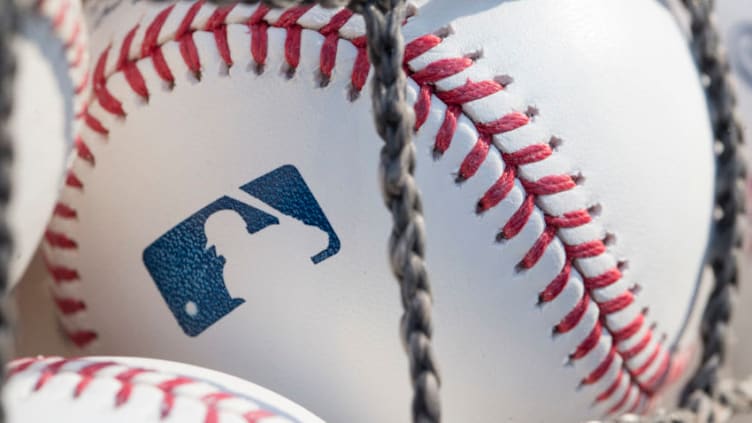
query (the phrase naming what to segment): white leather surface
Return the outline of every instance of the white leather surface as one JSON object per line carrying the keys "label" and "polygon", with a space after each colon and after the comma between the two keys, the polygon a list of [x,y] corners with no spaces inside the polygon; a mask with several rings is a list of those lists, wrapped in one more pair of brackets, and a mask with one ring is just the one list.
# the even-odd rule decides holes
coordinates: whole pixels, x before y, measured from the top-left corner
{"label": "white leather surface", "polygon": [[[12,196],[9,211],[9,216],[14,242],[14,248],[10,274],[11,285],[17,282],[34,254],[58,195],[68,155],[73,141],[74,99],[74,86],[77,81],[73,81],[69,70],[67,52],[59,33],[52,28],[50,19],[40,15],[29,13],[21,20],[21,30],[14,46],[17,56],[17,70],[14,88],[14,103],[11,124],[14,141],[14,154]],[[52,13],[62,1],[47,1]],[[70,28],[61,28],[61,32],[70,30]],[[70,18],[62,22],[68,24]]]}
{"label": "white leather surface", "polygon": [[[253,421],[264,423],[318,423],[323,421],[306,410],[281,396],[257,385],[223,373],[175,362],[131,357],[85,357],[71,360],[58,367],[61,358],[25,358],[16,360],[9,365],[11,375],[3,391],[3,399],[7,422],[12,423],[34,423],[54,421],[64,423],[148,423],[152,422],[189,423],[223,423]],[[256,420],[244,418],[244,415],[256,416]],[[14,368],[24,369],[14,372]],[[140,374],[127,377],[136,372]]]}
{"label": "white leather surface", "polygon": [[[270,386],[330,421],[407,421],[410,395],[406,360],[398,339],[399,292],[383,256],[391,222],[378,192],[377,161],[380,142],[373,129],[368,95],[349,103],[346,94],[356,49],[340,41],[334,77],[325,89],[316,85],[321,35],[303,30],[301,63],[291,81],[282,76],[284,30],[270,27],[267,71],[258,77],[252,71],[247,27],[233,24],[227,29],[235,65],[225,75],[211,34],[193,34],[203,66],[200,83],[185,68],[176,42],[162,48],[177,81],[169,93],[147,60],[138,64],[151,94],[147,105],[137,97],[119,72],[110,78],[106,87],[122,102],[128,118],[113,118],[95,103],[90,110],[110,131],[108,138],[85,132],[97,166],[80,161],[73,166],[85,189],[66,189],[62,200],[78,209],[77,221],[56,220],[51,227],[76,239],[78,250],[45,249],[54,262],[77,270],[81,280],[56,286],[57,295],[81,298],[87,309],[63,319],[68,331],[91,329],[99,335],[91,350],[110,354],[151,355],[214,367]],[[525,172],[579,172],[585,180],[574,192],[550,200],[547,207],[566,209],[572,203],[601,206],[596,224],[568,235],[574,238],[613,235],[608,262],[591,262],[592,268],[622,260],[629,264],[620,288],[636,283],[642,287],[632,308],[649,310],[647,318],[670,347],[676,340],[692,304],[708,235],[712,198],[713,159],[704,100],[692,62],[674,22],[662,7],[649,1],[588,1],[475,2],[467,4],[439,0],[427,3],[404,28],[408,40],[451,24],[454,32],[437,50],[415,60],[414,67],[445,56],[455,57],[482,50],[472,79],[509,75],[514,81],[501,96],[469,106],[476,116],[498,116],[497,99],[514,108],[537,107],[535,131],[509,135],[510,142],[534,136],[556,136],[563,141],[552,160]],[[538,210],[517,237],[499,245],[493,238],[525,198],[519,182],[505,201],[479,217],[474,210],[477,200],[500,176],[504,166],[497,152],[492,152],[474,177],[459,186],[453,182],[460,164],[479,136],[464,116],[451,147],[440,160],[431,160],[431,149],[445,109],[435,98],[428,120],[416,136],[418,181],[422,191],[428,232],[427,258],[434,290],[435,347],[443,378],[442,392],[445,421],[570,421],[599,416],[616,402],[591,406],[615,376],[612,372],[602,383],[578,389],[579,381],[596,367],[610,346],[607,335],[594,353],[568,366],[566,360],[598,318],[594,305],[573,332],[553,338],[550,330],[582,298],[582,284],[576,275],[555,303],[536,307],[538,294],[559,271],[563,253],[558,240],[530,271],[518,274],[514,268],[542,232],[543,216]],[[143,249],[180,221],[224,194],[268,211],[268,207],[236,188],[284,163],[297,166],[343,243],[339,254],[313,267],[308,256],[326,243],[322,234],[276,212],[281,222],[248,238],[217,230],[219,252],[228,260],[223,274],[229,291],[247,302],[196,338],[184,336],[141,262]],[[168,21],[161,36],[178,27],[179,17]],[[308,16],[311,26],[320,25],[313,14]],[[343,29],[357,34],[357,25]]]}

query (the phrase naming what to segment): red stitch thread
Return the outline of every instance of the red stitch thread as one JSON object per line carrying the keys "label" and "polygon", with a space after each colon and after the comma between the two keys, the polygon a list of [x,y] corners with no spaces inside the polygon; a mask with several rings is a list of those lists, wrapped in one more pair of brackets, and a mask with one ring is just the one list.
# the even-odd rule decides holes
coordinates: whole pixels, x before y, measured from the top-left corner
{"label": "red stitch thread", "polygon": [[436,94],[439,99],[446,103],[453,104],[463,104],[482,98],[489,96],[503,90],[503,86],[497,82],[492,80],[486,80],[478,82],[473,82],[468,79],[464,85],[447,91],[436,92]]}
{"label": "red stitch thread", "polygon": [[55,304],[60,312],[64,315],[71,315],[86,309],[85,304],[81,301],[77,299],[67,298],[62,298],[54,297]]}
{"label": "red stitch thread", "polygon": [[600,322],[596,322],[595,326],[588,336],[575,350],[570,356],[571,361],[577,360],[587,355],[592,349],[596,347],[602,335],[602,326]]}
{"label": "red stitch thread", "polygon": [[608,412],[609,414],[613,414],[622,409],[628,400],[632,390],[628,388],[629,389],[626,389],[622,397]]}
{"label": "red stitch thread", "polygon": [[115,395],[115,407],[120,407],[128,401],[131,395],[133,388],[133,379],[139,375],[147,372],[147,370],[139,368],[125,370],[114,378],[121,383],[121,387]]}
{"label": "red stitch thread", "polygon": [[142,57],[151,57],[155,70],[162,80],[170,84],[174,84],[174,78],[167,64],[161,49],[157,47],[159,34],[163,26],[174,7],[174,3],[160,12],[147,28],[142,45]]}
{"label": "red stitch thread", "polygon": [[553,301],[562,292],[570,277],[571,269],[571,264],[567,260],[562,270],[544,290],[539,295],[539,302],[543,303]]}
{"label": "red stitch thread", "polygon": [[89,163],[93,166],[95,163],[95,159],[93,155],[88,147],[80,136],[77,136],[74,143],[78,157],[85,161]]}
{"label": "red stitch thread", "polygon": [[291,72],[298,68],[300,57],[300,48],[302,28],[297,22],[313,5],[308,5],[288,9],[280,16],[274,26],[281,27],[286,29],[285,49],[285,58]]}
{"label": "red stitch thread", "polygon": [[432,84],[462,71],[472,66],[473,62],[470,58],[448,58],[446,59],[441,59],[428,65],[423,69],[412,74],[411,76],[414,81],[419,84]]}
{"label": "red stitch thread", "polygon": [[88,105],[83,113],[84,123],[91,129],[95,132],[103,135],[107,136],[109,133],[108,129],[104,127],[100,121],[92,116],[88,111]]}
{"label": "red stitch thread", "polygon": [[247,423],[257,423],[266,418],[273,417],[273,414],[265,410],[255,410],[244,414],[243,417]]}
{"label": "red stitch thread", "polygon": [[599,305],[599,308],[603,315],[615,313],[624,309],[632,303],[634,299],[633,293],[627,291],[610,300],[604,302]]}
{"label": "red stitch thread", "polygon": [[527,115],[519,112],[512,112],[494,121],[482,123],[475,123],[477,130],[481,133],[489,134],[493,135],[500,134],[514,130],[526,125],[529,123],[530,119]]}
{"label": "red stitch thread", "polygon": [[414,130],[417,131],[420,129],[427,119],[430,110],[431,94],[431,89],[427,86],[422,86],[418,94],[417,100],[414,106],[415,115],[415,119]]}
{"label": "red stitch thread", "polygon": [[447,107],[445,114],[445,117],[437,134],[434,147],[434,156],[441,156],[450,146],[451,140],[456,130],[457,124],[457,118],[462,111],[460,107],[455,105]]}
{"label": "red stitch thread", "polygon": [[508,165],[515,166],[520,166],[544,160],[545,159],[552,155],[553,151],[548,144],[533,144],[513,153],[504,153],[502,156],[504,160]]}
{"label": "red stitch thread", "polygon": [[547,224],[559,228],[571,228],[584,225],[593,221],[587,210],[579,210],[572,212],[568,212],[560,216],[554,216],[546,215],[545,218]]}
{"label": "red stitch thread", "polygon": [[437,46],[442,42],[441,38],[433,34],[429,34],[420,37],[412,41],[405,46],[403,59],[405,63],[409,63],[409,62],[433,48]]}
{"label": "red stitch thread", "polygon": [[587,290],[592,291],[592,290],[604,288],[611,285],[621,279],[622,275],[620,271],[616,268],[613,268],[600,275],[593,277],[586,277],[583,281],[585,286]]}
{"label": "red stitch thread", "polygon": [[148,99],[149,93],[144,79],[136,64],[129,60],[129,53],[131,49],[131,45],[139,27],[138,24],[129,32],[122,43],[116,69],[123,72],[126,80],[134,92],[144,99]]}
{"label": "red stitch thread", "polygon": [[352,17],[353,12],[348,9],[343,9],[332,17],[330,21],[318,31],[326,38],[325,39],[320,52],[320,71],[323,78],[327,81],[331,78],[333,68],[334,68],[339,40],[339,31],[344,24]]}
{"label": "red stitch thread", "polygon": [[94,379],[97,373],[103,369],[117,364],[110,361],[105,362],[100,362],[91,364],[84,367],[77,372],[81,378],[81,379],[74,389],[74,398],[77,398],[81,396],[86,388],[87,388]]}
{"label": "red stitch thread", "polygon": [[524,258],[521,261],[518,266],[522,269],[531,269],[538,261],[555,237],[556,228],[546,227]]}
{"label": "red stitch thread", "polygon": [[79,42],[79,38],[81,31],[82,26],[80,21],[76,21],[73,28],[72,33],[67,40],[64,41],[64,49],[70,49]]}
{"label": "red stitch thread", "polygon": [[65,182],[66,185],[73,188],[81,189],[83,188],[83,184],[78,177],[74,174],[72,170],[68,172]]}
{"label": "red stitch thread", "polygon": [[231,3],[230,5],[218,7],[208,20],[206,26],[206,30],[211,31],[214,35],[215,41],[220,55],[226,66],[230,67],[233,65],[227,37],[227,27],[224,23],[226,18],[236,5]]}
{"label": "red stitch thread", "polygon": [[639,313],[632,322],[623,328],[617,331],[612,331],[612,336],[614,340],[614,344],[630,338],[634,335],[641,329],[644,319],[644,315],[641,313]]}
{"label": "red stitch thread", "polygon": [[60,7],[58,11],[52,20],[52,24],[53,28],[58,29],[62,25],[69,10],[71,5],[71,1],[64,1],[60,3]]}
{"label": "red stitch thread", "polygon": [[622,352],[622,356],[624,360],[628,360],[632,358],[640,353],[647,347],[650,342],[652,338],[652,331],[647,331],[641,340],[634,346],[628,350]]}
{"label": "red stitch thread", "polygon": [[567,256],[573,259],[577,259],[593,257],[600,255],[606,252],[606,248],[602,241],[598,240],[594,240],[575,245],[565,245],[565,249]]}
{"label": "red stitch thread", "polygon": [[633,376],[637,377],[641,376],[653,363],[660,353],[661,349],[659,344],[657,344],[654,350],[642,365],[633,371]]}
{"label": "red stitch thread", "polygon": [[184,377],[179,377],[163,382],[157,385],[157,388],[163,392],[163,399],[161,413],[161,418],[164,419],[168,417],[174,406],[175,397],[174,392],[175,389],[181,386],[192,383],[191,379]]}
{"label": "red stitch thread", "polygon": [[526,192],[536,195],[551,195],[570,190],[576,186],[575,181],[568,175],[549,175],[543,177],[536,181],[521,180]]}
{"label": "red stitch thread", "polygon": [[523,228],[528,221],[535,207],[535,196],[531,195],[528,195],[522,204],[514,214],[510,218],[497,236],[497,240],[506,239],[511,239],[517,235]]}
{"label": "red stitch thread", "polygon": [[616,356],[616,349],[612,346],[611,350],[604,361],[600,363],[598,367],[591,372],[587,377],[582,380],[582,385],[588,385],[593,384],[600,380],[603,376],[608,370],[611,366]]}
{"label": "red stitch thread", "polygon": [[363,36],[350,40],[357,49],[357,55],[353,66],[353,70],[351,78],[351,83],[352,87],[356,92],[360,92],[365,84],[370,70],[370,63],[367,52],[367,44],[365,36]]}
{"label": "red stitch thread", "polygon": [[219,423],[219,413],[217,408],[217,404],[221,401],[225,399],[234,398],[231,394],[224,392],[216,392],[205,395],[206,396],[202,397],[202,402],[207,406],[207,412],[204,419],[204,423]]}
{"label": "red stitch thread", "polygon": [[77,211],[74,209],[62,203],[56,203],[55,207],[53,212],[54,216],[63,218],[68,219],[73,219],[77,218]]}
{"label": "red stitch thread", "polygon": [[184,61],[191,72],[199,79],[200,73],[200,62],[196,45],[193,39],[193,32],[191,29],[191,25],[197,14],[204,3],[204,0],[199,0],[191,6],[181,22],[176,33],[175,38],[179,43],[179,49]]}
{"label": "red stitch thread", "polygon": [[596,402],[602,402],[612,397],[615,392],[621,384],[622,379],[624,376],[624,372],[622,368],[619,368],[617,376],[614,381],[607,389],[597,396]]}
{"label": "red stitch thread", "polygon": [[[514,186],[515,178],[515,173],[512,167],[506,167],[504,171],[497,181],[487,190],[478,202],[476,206],[476,213],[479,214],[492,208],[499,204],[511,191]],[[509,234],[504,233],[505,237]]]}
{"label": "red stitch thread", "polygon": [[64,359],[60,359],[49,364],[41,371],[39,376],[32,390],[34,391],[38,391],[43,388],[46,383],[70,360]]}
{"label": "red stitch thread", "polygon": [[470,153],[465,158],[460,166],[457,180],[462,181],[466,180],[473,176],[486,158],[488,154],[491,142],[490,137],[485,135],[481,135]]}
{"label": "red stitch thread", "polygon": [[248,21],[248,25],[251,31],[251,53],[254,60],[259,66],[264,66],[266,62],[268,43],[268,38],[267,31],[268,25],[264,20],[264,18],[269,11],[269,8],[263,5],[259,5],[256,10],[251,16]]}
{"label": "red stitch thread", "polygon": [[77,270],[68,268],[63,266],[52,266],[45,258],[45,262],[48,272],[52,277],[54,281],[58,284],[75,281],[79,280],[79,275]]}
{"label": "red stitch thread", "polygon": [[45,232],[44,236],[46,243],[53,247],[57,248],[66,249],[77,249],[77,243],[72,239],[66,235],[62,233],[53,231],[48,229]]}
{"label": "red stitch thread", "polygon": [[583,292],[583,295],[581,299],[563,319],[554,327],[554,331],[559,334],[568,332],[578,325],[586,313],[590,302],[590,298],[587,292]]}
{"label": "red stitch thread", "polygon": [[99,101],[100,105],[106,110],[112,114],[121,117],[125,116],[125,112],[122,108],[122,103],[112,95],[106,87],[105,67],[107,62],[107,58],[110,48],[109,46],[102,53],[95,67],[93,79],[93,87],[95,95]]}

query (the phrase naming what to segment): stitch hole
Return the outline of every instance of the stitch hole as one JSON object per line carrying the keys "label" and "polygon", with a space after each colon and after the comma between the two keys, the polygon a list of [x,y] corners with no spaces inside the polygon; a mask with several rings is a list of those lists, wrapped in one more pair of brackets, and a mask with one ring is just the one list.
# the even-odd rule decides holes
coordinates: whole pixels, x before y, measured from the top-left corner
{"label": "stitch hole", "polygon": [[348,87],[348,93],[347,97],[350,102],[354,102],[359,99],[361,93],[360,90],[355,87],[351,84]]}
{"label": "stitch hole", "polygon": [[549,140],[548,143],[552,150],[557,150],[563,143],[564,142],[562,138],[556,136],[552,136]]}
{"label": "stitch hole", "polygon": [[599,217],[602,213],[602,206],[600,203],[596,203],[588,208],[587,211],[591,216],[592,217]]}
{"label": "stitch hole", "polygon": [[636,283],[629,287],[629,291],[634,295],[635,295],[639,294],[642,290],[642,286],[640,284]]}
{"label": "stitch hole", "polygon": [[330,83],[331,81],[331,77],[323,74],[320,70],[316,72],[316,76],[315,77],[317,85],[319,88],[323,88],[327,87]]}
{"label": "stitch hole", "polygon": [[442,39],[444,39],[454,34],[456,32],[455,31],[452,25],[449,25],[442,27],[435,31],[434,35]]}
{"label": "stitch hole", "polygon": [[468,53],[463,56],[475,62],[482,58],[484,53],[482,49],[478,49],[480,50],[473,51]]}
{"label": "stitch hole", "polygon": [[218,71],[218,75],[224,77],[225,77],[229,76],[231,65],[227,65],[226,63],[221,63],[219,68]]}
{"label": "stitch hole", "polygon": [[617,262],[617,268],[620,272],[624,272],[629,269],[629,265],[628,261],[624,260],[621,260]]}
{"label": "stitch hole", "polygon": [[571,177],[573,181],[576,185],[581,185],[585,183],[586,179],[584,175],[580,172],[577,172],[577,173],[571,176]]}
{"label": "stitch hole", "polygon": [[265,65],[262,63],[260,63],[253,61],[246,66],[246,71],[248,72],[252,72],[256,75],[260,75],[264,73],[265,71]]}
{"label": "stitch hole", "polygon": [[613,246],[616,242],[616,238],[615,234],[607,232],[605,236],[602,241],[605,246],[609,247]]}
{"label": "stitch hole", "polygon": [[493,78],[494,81],[500,84],[504,87],[506,87],[514,82],[514,78],[512,76],[508,75],[498,75]]}
{"label": "stitch hole", "polygon": [[284,77],[288,80],[290,80],[294,77],[296,72],[296,68],[293,67],[288,64],[283,64],[281,68],[281,72]]}
{"label": "stitch hole", "polygon": [[[649,313],[649,307],[647,306],[641,310],[641,314],[646,317]],[[654,330],[657,324],[658,323],[653,322],[650,326],[651,330]]]}
{"label": "stitch hole", "polygon": [[524,113],[531,119],[539,115],[539,110],[537,107],[533,106],[528,106],[528,107]]}

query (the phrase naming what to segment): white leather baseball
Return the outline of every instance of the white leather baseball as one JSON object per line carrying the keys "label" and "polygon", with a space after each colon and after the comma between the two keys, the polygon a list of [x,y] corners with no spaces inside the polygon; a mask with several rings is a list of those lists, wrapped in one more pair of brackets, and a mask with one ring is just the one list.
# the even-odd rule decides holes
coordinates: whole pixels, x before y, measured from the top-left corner
{"label": "white leather baseball", "polygon": [[20,22],[20,32],[13,45],[17,60],[13,107],[10,123],[14,146],[14,157],[12,177],[12,197],[8,211],[14,246],[10,274],[11,285],[16,283],[36,251],[59,194],[76,129],[76,115],[83,110],[82,98],[87,86],[88,54],[85,29],[78,0],[45,0],[37,3],[33,13],[24,13]]}
{"label": "white leather baseball", "polygon": [[[378,188],[378,156],[382,142],[373,129],[362,18],[320,8],[271,11],[251,6],[217,9],[208,5],[180,3],[173,7],[144,7],[144,17],[112,35],[103,23],[92,36],[110,41],[95,54],[94,92],[76,161],[60,201],[75,211],[75,218],[56,217],[49,228],[62,242],[45,244],[57,304],[70,339],[88,351],[173,358],[221,369],[280,391],[330,421],[407,421],[411,394],[406,360],[398,335],[400,295],[384,255],[391,222]],[[680,32],[666,9],[649,0],[565,0],[460,2],[437,0],[425,4],[405,23],[410,101],[416,103],[417,180],[422,193],[428,237],[426,249],[434,296],[435,349],[442,376],[442,413],[446,421],[574,421],[628,411],[645,412],[683,369],[698,327],[687,318],[696,306],[711,220],[714,167],[711,132],[699,78]],[[123,17],[134,14],[123,4]]]}
{"label": "white leather baseball", "polygon": [[228,423],[232,422],[259,423],[322,423],[320,419],[301,407],[271,391],[239,378],[207,369],[175,362],[131,357],[87,357],[71,359],[38,357],[17,359],[8,365],[8,379],[2,393],[7,422],[12,423],[62,422],[81,423],[158,423]]}

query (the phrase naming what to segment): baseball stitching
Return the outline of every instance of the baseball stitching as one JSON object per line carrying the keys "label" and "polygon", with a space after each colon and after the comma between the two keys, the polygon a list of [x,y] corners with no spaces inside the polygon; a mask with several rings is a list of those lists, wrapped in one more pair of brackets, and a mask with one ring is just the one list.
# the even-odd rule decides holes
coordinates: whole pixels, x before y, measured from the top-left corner
{"label": "baseball stitching", "polygon": [[[220,423],[220,415],[233,415],[248,423],[259,423],[268,418],[281,417],[275,412],[265,408],[248,397],[244,397],[225,390],[206,381],[187,376],[168,373],[156,370],[133,366],[115,361],[104,361],[81,358],[69,359],[36,357],[15,360],[9,364],[7,373],[8,383],[13,383],[14,378],[26,373],[34,374],[36,379],[27,396],[34,395],[46,387],[57,377],[77,376],[79,381],[72,387],[70,399],[75,400],[83,396],[93,381],[106,380],[118,383],[119,389],[112,399],[112,406],[116,409],[121,408],[129,402],[135,391],[145,387],[158,390],[163,397],[159,405],[160,418],[164,420],[170,416],[177,400],[199,403],[205,408],[203,423]],[[200,394],[185,388],[200,388]],[[115,374],[106,371],[118,368]]]}
{"label": "baseball stitching", "polygon": [[[495,236],[500,243],[516,237],[534,215],[544,217],[545,227],[517,267],[519,273],[533,269],[547,250],[558,249],[565,258],[558,274],[538,296],[540,307],[556,301],[566,288],[578,289],[582,298],[552,330],[555,337],[587,324],[592,326],[568,359],[570,363],[581,360],[598,364],[581,377],[580,385],[606,386],[594,399],[596,404],[605,404],[608,413],[647,412],[656,393],[681,363],[672,363],[672,353],[664,346],[665,336],[659,337],[635,302],[636,289],[624,280],[622,264],[609,252],[608,236],[595,219],[599,208],[586,203],[579,178],[556,150],[560,141],[536,123],[537,108],[515,109],[520,101],[505,89],[513,80],[507,76],[472,82],[465,74],[479,67],[476,55],[449,57],[437,47],[452,31],[444,29],[407,42],[404,60],[409,79],[419,86],[415,106],[417,132],[426,121],[432,107],[445,106],[444,119],[435,138],[434,151],[438,160],[451,148],[459,117],[469,118],[477,132],[477,143],[458,166],[456,184],[472,179],[491,152],[500,155],[506,167],[501,176],[475,204],[476,213],[483,214],[500,204],[514,188],[522,191],[526,199]],[[178,43],[184,65],[200,82],[202,63],[193,37],[196,33],[211,33],[219,57],[229,69],[235,63],[228,46],[227,27],[244,24],[250,32],[250,56],[257,72],[263,72],[267,53],[267,31],[274,27],[286,31],[284,54],[287,68],[283,75],[291,77],[299,63],[301,31],[313,31],[323,36],[319,66],[319,84],[325,87],[332,76],[339,41],[351,42],[358,52],[350,76],[351,100],[355,102],[370,72],[361,18],[344,9],[333,14],[326,25],[317,27],[304,17],[313,10],[311,6],[294,7],[276,15],[264,6],[206,6],[201,1],[189,6],[169,6],[143,27],[137,25],[125,37],[117,50],[108,47],[99,56],[93,74],[93,100],[83,115],[85,125],[76,141],[79,168],[93,169],[97,161],[86,143],[106,141],[109,131],[104,122],[128,119],[121,103],[107,88],[108,78],[120,72],[133,92],[148,103],[149,91],[136,63],[150,59],[157,74],[168,87],[174,83],[174,73],[163,56],[162,46],[171,40]],[[96,331],[82,319],[87,307],[75,288],[81,281],[77,268],[48,259],[48,268],[53,279],[55,302],[72,341],[82,349],[97,339]],[[47,252],[78,249],[70,223],[77,220],[76,208],[68,201],[61,200],[51,224],[46,243]],[[84,182],[74,166],[67,178],[63,199],[83,194]],[[173,12],[182,13],[180,23],[174,33],[162,34],[163,26]],[[493,118],[481,115],[480,106],[484,101],[506,106]],[[328,13],[316,7],[314,13]]]}
{"label": "baseball stitching", "polygon": [[85,108],[84,99],[87,93],[89,63],[85,23],[82,19],[81,11],[77,2],[73,0],[38,0],[36,7],[40,14],[50,20],[50,24],[55,34],[62,41],[69,69],[69,74],[73,83],[75,107],[75,118],[80,119]]}

